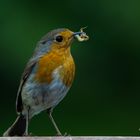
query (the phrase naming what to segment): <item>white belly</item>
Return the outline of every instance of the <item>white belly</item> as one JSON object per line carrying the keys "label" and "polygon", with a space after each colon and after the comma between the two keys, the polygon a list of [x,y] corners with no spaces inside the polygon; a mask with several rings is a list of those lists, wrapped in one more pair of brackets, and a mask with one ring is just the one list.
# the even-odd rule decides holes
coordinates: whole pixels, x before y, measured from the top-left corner
{"label": "white belly", "polygon": [[66,87],[62,82],[56,69],[53,73],[53,79],[51,83],[49,84],[39,84],[33,80],[34,76],[35,75],[30,75],[29,79],[28,80],[25,84],[22,91],[22,99],[24,108],[22,113],[25,114],[23,113],[27,112],[27,108],[30,108],[29,115],[31,117],[37,114],[46,109],[55,107],[65,96],[69,89],[69,87]]}

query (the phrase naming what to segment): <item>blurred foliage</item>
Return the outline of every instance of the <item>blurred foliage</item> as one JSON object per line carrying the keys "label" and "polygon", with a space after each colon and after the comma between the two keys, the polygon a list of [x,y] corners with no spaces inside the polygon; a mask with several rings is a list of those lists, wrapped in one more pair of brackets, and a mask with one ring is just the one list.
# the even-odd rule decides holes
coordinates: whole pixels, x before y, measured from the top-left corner
{"label": "blurred foliage", "polygon": [[[20,77],[26,64],[26,63],[31,56],[37,41],[45,34],[49,31],[56,28],[66,27],[74,31],[78,31],[82,26],[88,26],[86,31],[90,38],[88,42],[81,43],[75,42],[72,48],[72,52],[76,65],[76,77],[72,87],[66,98],[64,99],[54,111],[54,116],[63,133],[67,132],[73,135],[132,135],[139,136],[140,118],[140,65],[140,0],[88,0],[84,1],[80,0],[70,0],[72,1],[61,0],[57,1],[53,0],[42,0],[38,1],[28,0],[1,0],[0,3],[0,58],[1,96],[0,101],[1,105],[0,126],[0,134],[2,134],[10,125],[16,117],[15,106],[16,93],[19,85]],[[30,125],[30,131],[35,135],[55,135],[55,132],[45,112],[33,118]]]}

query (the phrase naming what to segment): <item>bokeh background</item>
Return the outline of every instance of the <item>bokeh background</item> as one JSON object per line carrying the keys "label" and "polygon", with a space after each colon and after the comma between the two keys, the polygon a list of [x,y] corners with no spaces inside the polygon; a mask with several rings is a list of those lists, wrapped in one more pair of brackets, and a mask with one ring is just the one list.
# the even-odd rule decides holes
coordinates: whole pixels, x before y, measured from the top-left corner
{"label": "bokeh background", "polygon": [[[81,43],[75,42],[72,48],[72,52],[76,65],[76,77],[72,87],[66,98],[56,107],[53,114],[63,134],[66,132],[72,135],[118,135],[127,136],[125,135],[139,136],[140,134],[139,127],[140,129],[140,7],[140,0],[134,0],[72,0],[68,1],[64,0],[19,0],[1,0],[0,3],[0,136],[5,131],[16,118],[15,107],[15,101],[21,75],[28,60],[31,56],[37,42],[46,32],[56,28],[66,27],[74,31],[78,31],[80,27],[87,26],[86,32],[90,37],[90,41]],[[30,131],[35,135],[55,135],[54,129],[47,116],[46,111],[33,118],[30,124]]]}

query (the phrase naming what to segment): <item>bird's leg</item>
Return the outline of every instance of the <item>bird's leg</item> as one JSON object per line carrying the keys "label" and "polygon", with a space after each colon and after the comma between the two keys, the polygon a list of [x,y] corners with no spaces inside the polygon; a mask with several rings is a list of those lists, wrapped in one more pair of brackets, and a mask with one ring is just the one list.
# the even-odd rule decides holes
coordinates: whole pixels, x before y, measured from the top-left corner
{"label": "bird's leg", "polygon": [[29,115],[30,107],[28,107],[26,117],[26,128],[24,136],[25,134],[25,136],[29,136],[28,130],[29,120]]}
{"label": "bird's leg", "polygon": [[52,109],[48,109],[47,112],[50,119],[57,133],[57,136],[62,136],[62,135],[54,120],[52,116]]}

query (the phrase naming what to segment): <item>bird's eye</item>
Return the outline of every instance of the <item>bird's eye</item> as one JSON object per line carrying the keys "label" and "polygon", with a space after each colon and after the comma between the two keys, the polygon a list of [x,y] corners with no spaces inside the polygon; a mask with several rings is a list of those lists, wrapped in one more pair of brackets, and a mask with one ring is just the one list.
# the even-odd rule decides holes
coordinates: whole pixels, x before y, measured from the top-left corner
{"label": "bird's eye", "polygon": [[63,37],[60,35],[56,36],[56,39],[54,39],[58,42],[62,42],[63,41]]}

